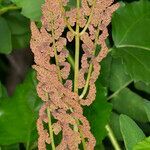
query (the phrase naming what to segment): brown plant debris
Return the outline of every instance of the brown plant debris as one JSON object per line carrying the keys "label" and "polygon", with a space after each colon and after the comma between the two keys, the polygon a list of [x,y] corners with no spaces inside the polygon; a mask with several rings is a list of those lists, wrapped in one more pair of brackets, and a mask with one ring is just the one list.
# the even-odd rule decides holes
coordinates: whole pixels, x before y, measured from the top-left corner
{"label": "brown plant debris", "polygon": [[[39,150],[46,150],[46,143],[50,145],[51,141],[50,136],[45,126],[48,122],[48,117],[46,111],[49,108],[52,115],[55,120],[52,125],[54,135],[62,134],[62,139],[59,145],[55,146],[57,150],[78,150],[82,140],[81,133],[85,141],[86,145],[85,146],[87,150],[93,150],[95,146],[96,141],[90,130],[90,126],[88,120],[83,115],[82,105],[90,105],[94,101],[96,94],[95,82],[99,76],[100,70],[100,66],[99,64],[108,53],[108,49],[105,41],[108,35],[107,27],[111,20],[111,14],[120,6],[117,4],[113,4],[113,0],[81,0],[81,5],[79,9],[73,8],[65,12],[64,8],[67,4],[69,0],[45,0],[45,3],[42,7],[42,20],[41,18],[42,26],[40,30],[39,30],[34,22],[31,23],[32,38],[31,39],[31,48],[34,55],[35,64],[33,67],[37,72],[37,78],[39,82],[37,86],[37,92],[39,96],[43,101],[43,105],[40,110],[39,114],[39,118],[37,122],[38,134],[39,132],[38,146]],[[76,25],[77,19],[81,30],[83,29],[80,35],[80,39],[82,42],[82,47],[83,53],[81,61],[81,67],[79,71],[78,88],[82,91],[88,83],[87,92],[82,97],[76,93],[72,91],[73,81],[69,79],[70,69],[71,67],[69,63],[66,59],[70,53],[66,48],[68,42],[72,42],[75,33],[70,30],[66,35],[66,39],[62,34],[68,26],[71,28]],[[101,48],[97,55],[96,50],[99,44]],[[77,126],[76,131],[74,128]]]}

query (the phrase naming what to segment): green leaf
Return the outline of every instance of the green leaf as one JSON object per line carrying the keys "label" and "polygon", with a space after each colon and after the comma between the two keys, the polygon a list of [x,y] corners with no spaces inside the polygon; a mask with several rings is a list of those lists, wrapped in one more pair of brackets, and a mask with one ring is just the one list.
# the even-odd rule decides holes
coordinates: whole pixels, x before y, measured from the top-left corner
{"label": "green leaf", "polygon": [[111,89],[110,90],[114,92],[121,89],[131,82],[131,77],[126,73],[124,64],[123,63],[121,59],[119,58],[114,58],[110,55],[108,55],[106,59],[102,62],[102,69],[100,79],[102,84],[107,87]]}
{"label": "green leaf", "polygon": [[[29,72],[24,82],[18,86],[13,96],[8,98],[3,98],[0,102],[0,145],[7,145],[17,143],[28,143],[35,140],[37,137],[36,133],[35,135],[36,129],[36,121],[38,114],[38,110],[41,105],[41,104],[36,93],[35,84],[35,75],[33,72]],[[31,136],[33,135],[33,132],[35,136]]]}
{"label": "green leaf", "polygon": [[109,124],[111,128],[112,129],[115,136],[116,136],[117,140],[122,141],[123,141],[122,135],[120,129],[119,119],[119,115],[113,112],[112,112],[110,117]]}
{"label": "green leaf", "polygon": [[133,150],[150,150],[150,137],[145,138],[142,142],[141,140],[137,145],[134,146]]}
{"label": "green leaf", "polygon": [[97,87],[97,92],[96,99],[92,105],[90,107],[86,108],[85,107],[85,111],[84,113],[87,118],[89,121],[91,126],[91,130],[93,133],[97,141],[97,145],[100,144],[107,134],[105,129],[105,125],[107,124],[112,108],[112,107],[108,102],[107,104],[106,97],[107,93],[106,89],[102,87],[102,84],[101,86],[99,79],[96,83]]}
{"label": "green leaf", "polygon": [[150,41],[149,43],[150,35],[149,29],[150,23],[150,1],[144,0],[145,1],[141,1],[128,4],[127,4],[116,11],[113,16],[112,22],[112,26],[113,38],[115,44],[116,50],[115,48],[115,53],[122,58],[126,66],[127,71],[132,77],[135,81],[139,81],[139,80],[150,83],[150,60]]}
{"label": "green leaf", "polygon": [[148,101],[146,101],[144,106],[147,116],[149,120],[150,123],[150,102]]}
{"label": "green leaf", "polygon": [[150,94],[150,84],[145,84],[144,82],[138,81],[140,82],[136,82],[135,85],[136,89],[137,89]]}
{"label": "green leaf", "polygon": [[145,138],[145,136],[143,132],[131,118],[125,115],[120,115],[120,120],[119,118],[120,123],[120,127],[122,135],[124,140],[125,146],[127,150],[133,150],[133,147],[139,142]]}
{"label": "green leaf", "polygon": [[14,145],[4,146],[0,146],[1,148],[1,150],[19,150],[19,144],[12,144]]}
{"label": "green leaf", "polygon": [[24,34],[28,32],[30,32],[30,24],[29,19],[26,18],[22,15],[21,15],[19,11],[10,11],[9,14],[8,12],[6,16],[5,14],[5,18],[10,28],[11,32],[11,34],[16,35]]}
{"label": "green leaf", "polygon": [[41,16],[41,6],[44,2],[44,0],[10,0],[17,5],[17,6],[22,8],[22,12],[21,13],[26,17],[30,19],[35,21],[39,21]]}
{"label": "green leaf", "polygon": [[0,53],[7,54],[8,54],[12,51],[11,38],[11,32],[7,23],[5,19],[1,17],[0,18]]}
{"label": "green leaf", "polygon": [[9,97],[8,96],[7,92],[5,88],[0,81],[0,100],[3,98]]}
{"label": "green leaf", "polygon": [[0,99],[2,96],[2,85],[0,81]]}
{"label": "green leaf", "polygon": [[105,150],[105,148],[103,144],[102,143],[100,144],[95,146],[94,150]]}
{"label": "green leaf", "polygon": [[[127,88],[123,89],[117,96],[112,99],[113,109],[119,113],[125,114],[138,121],[143,122],[148,122],[147,113],[146,115],[145,108],[145,102],[146,100],[141,97]],[[146,102],[150,103],[149,101]]]}
{"label": "green leaf", "polygon": [[19,49],[28,48],[29,47],[31,34],[29,33],[24,33],[26,34],[18,35],[12,35],[12,43],[13,49]]}

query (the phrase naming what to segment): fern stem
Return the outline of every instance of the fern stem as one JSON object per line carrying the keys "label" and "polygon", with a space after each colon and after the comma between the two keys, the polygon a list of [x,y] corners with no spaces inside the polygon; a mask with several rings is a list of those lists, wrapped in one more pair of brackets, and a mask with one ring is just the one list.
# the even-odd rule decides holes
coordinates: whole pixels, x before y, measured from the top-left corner
{"label": "fern stem", "polygon": [[47,111],[48,119],[49,131],[51,142],[52,150],[56,150],[54,140],[53,131],[52,126],[51,115],[50,108],[48,106]]}
{"label": "fern stem", "polygon": [[[74,78],[74,92],[77,93],[78,93],[78,84],[79,68],[79,61],[80,45],[80,36],[79,31],[80,33],[79,28],[80,30],[79,23],[79,12],[80,4],[80,0],[77,0],[77,13],[76,28],[75,43],[75,63]],[[83,148],[85,150],[86,150],[86,145],[85,140],[83,136],[82,131],[79,129],[80,134],[82,142]],[[77,119],[77,125],[78,126],[74,127],[78,129],[79,122]]]}
{"label": "fern stem", "polygon": [[73,28],[72,28],[65,15],[65,11],[63,7],[62,2],[61,0],[58,0],[60,5],[62,14],[65,22],[69,30],[75,35],[76,35],[76,33]]}
{"label": "fern stem", "polygon": [[91,22],[94,11],[95,3],[96,5],[96,0],[94,0],[93,3],[92,9],[88,20],[87,23],[83,29],[80,33],[80,36],[83,35],[89,26],[90,22]]}
{"label": "fern stem", "polygon": [[[53,133],[52,125],[52,121],[51,116],[50,107],[47,108],[48,124],[49,132],[51,143],[52,150],[56,150],[55,145]],[[49,100],[49,96],[48,93],[46,93],[47,101]]]}
{"label": "fern stem", "polygon": [[56,43],[54,37],[54,30],[52,29],[53,45],[54,49],[55,60],[57,69],[57,71],[58,77],[60,81],[61,82],[62,82],[61,73],[59,65],[58,56],[57,52]]}
{"label": "fern stem", "polygon": [[79,18],[79,14],[80,0],[77,0],[77,15],[76,28],[75,43],[75,64],[74,79],[74,92],[78,93],[78,82],[79,68],[79,58],[80,46],[80,42],[79,27],[79,21],[78,23]]}
{"label": "fern stem", "polygon": [[[80,96],[80,99],[82,99],[86,94],[88,90],[90,78],[92,73],[93,66],[91,62],[90,64],[87,77],[86,82],[86,83],[82,92]],[[93,55],[95,55],[97,42],[99,35],[100,31],[98,30],[97,30],[95,42],[94,44],[95,50],[93,51]]]}

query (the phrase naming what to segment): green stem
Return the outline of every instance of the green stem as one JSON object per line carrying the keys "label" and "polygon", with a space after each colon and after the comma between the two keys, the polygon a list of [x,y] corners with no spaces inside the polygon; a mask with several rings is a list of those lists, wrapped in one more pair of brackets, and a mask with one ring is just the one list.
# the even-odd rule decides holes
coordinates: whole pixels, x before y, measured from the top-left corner
{"label": "green stem", "polygon": [[51,142],[52,150],[56,150],[54,140],[53,131],[52,126],[51,115],[50,108],[48,106],[47,111],[48,119],[49,131]]}
{"label": "green stem", "polygon": [[[75,67],[75,63],[73,57],[69,54],[67,58],[68,61],[71,65],[74,71]],[[66,49],[68,48],[64,47],[65,50],[70,51]]]}
{"label": "green stem", "polygon": [[107,102],[108,101],[114,97],[118,95],[118,93],[126,87],[131,83],[134,81],[132,80],[129,81],[125,84],[119,89],[107,98]]}
{"label": "green stem", "polygon": [[75,35],[76,35],[76,33],[73,28],[72,28],[65,15],[65,11],[62,4],[62,0],[58,0],[60,5],[62,14],[65,22],[69,30]]}
{"label": "green stem", "polygon": [[[75,37],[75,46],[76,44],[75,48],[76,46],[75,51],[75,67],[74,82],[74,92],[78,93],[78,82],[79,68],[79,53],[80,39],[78,33]],[[78,26],[76,31],[78,32],[79,30]]]}
{"label": "green stem", "polygon": [[74,60],[70,54],[67,58],[68,61],[71,65],[74,71],[75,67],[74,69],[75,65],[74,62],[75,64]]}
{"label": "green stem", "polygon": [[83,136],[83,134],[80,128],[79,130],[82,142],[83,149],[86,150],[86,144],[85,140]]}
{"label": "green stem", "polygon": [[93,66],[94,65],[90,64],[87,77],[86,82],[86,83],[82,92],[80,96],[80,99],[82,99],[85,95],[87,92],[89,85],[90,78],[92,73]]}
{"label": "green stem", "polygon": [[[78,94],[78,83],[79,67],[79,61],[80,45],[80,36],[79,31],[80,33],[79,28],[80,30],[79,25],[79,12],[80,4],[80,0],[77,0],[77,13],[76,28],[75,43],[75,63],[74,78],[74,92]],[[79,129],[80,134],[82,142],[83,148],[85,150],[86,150],[86,145],[85,140],[83,136],[82,131]],[[77,127],[78,129],[79,122],[77,119]]]}
{"label": "green stem", "polygon": [[90,22],[91,22],[94,10],[95,4],[96,4],[96,0],[94,0],[93,3],[92,9],[88,20],[87,23],[84,28],[80,33],[80,36],[83,35],[89,26]]}
{"label": "green stem", "polygon": [[77,0],[77,15],[76,28],[75,43],[75,66],[74,81],[74,92],[77,93],[78,93],[78,82],[79,68],[79,56],[80,46],[80,42],[79,27],[79,21],[78,23],[79,18],[79,14],[80,0]]}
{"label": "green stem", "polygon": [[21,8],[14,5],[9,5],[9,6],[1,8],[0,11],[0,15],[1,15],[7,12],[8,11],[12,10],[16,10],[21,9]]}
{"label": "green stem", "polygon": [[117,140],[110,126],[108,125],[105,126],[105,127],[108,133],[108,136],[115,150],[121,150],[121,148],[117,141]]}
{"label": "green stem", "polygon": [[[81,99],[84,97],[88,90],[90,78],[92,73],[93,66],[91,62],[90,64],[87,77],[86,82],[86,83],[82,92],[80,96],[80,100]],[[100,31],[98,30],[96,34],[95,43],[94,44],[95,50],[93,51],[93,55],[95,55],[97,42],[99,35]]]}
{"label": "green stem", "polygon": [[[47,108],[48,121],[49,133],[51,142],[52,150],[56,150],[55,145],[53,133],[52,124],[51,116],[50,107]],[[47,94],[46,92],[47,102],[49,99],[48,92]]]}
{"label": "green stem", "polygon": [[53,45],[54,49],[55,59],[57,70],[58,77],[60,81],[61,82],[62,82],[61,73],[59,65],[58,56],[57,52],[56,43],[54,37],[54,30],[52,29]]}

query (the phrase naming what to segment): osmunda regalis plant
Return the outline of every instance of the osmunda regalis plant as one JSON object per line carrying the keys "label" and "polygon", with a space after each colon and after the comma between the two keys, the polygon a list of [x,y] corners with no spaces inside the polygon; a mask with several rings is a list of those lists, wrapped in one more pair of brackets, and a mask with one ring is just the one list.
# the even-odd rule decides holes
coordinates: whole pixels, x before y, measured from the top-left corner
{"label": "osmunda regalis plant", "polygon": [[[42,20],[41,18],[42,26],[40,30],[39,30],[34,22],[31,23],[32,38],[31,39],[31,48],[34,55],[35,65],[32,66],[37,72],[37,78],[39,82],[37,86],[37,92],[39,96],[43,100],[43,104],[39,112],[39,117],[37,121],[37,127],[39,135],[38,144],[38,150],[45,150],[47,144],[51,144],[53,150],[55,149],[60,150],[77,150],[82,142],[83,149],[90,150],[94,149],[96,141],[90,130],[90,125],[87,119],[83,115],[83,111],[82,106],[89,105],[95,100],[96,90],[95,82],[99,76],[100,70],[100,63],[107,54],[109,52],[105,41],[108,35],[107,27],[111,20],[111,15],[119,6],[119,4],[113,4],[113,0],[76,0],[76,7],[66,11],[66,7],[68,3],[68,0],[46,0],[42,7]],[[75,43],[75,51],[73,48],[70,53],[66,46],[72,42]],[[60,143],[56,145],[54,137],[60,134],[62,138]],[[75,53],[75,58],[72,64],[67,57],[71,57],[73,50]],[[70,71],[73,67],[74,79],[70,79]],[[64,30],[67,30],[67,34],[64,34]],[[97,50],[98,45],[100,46],[100,50]]]}

